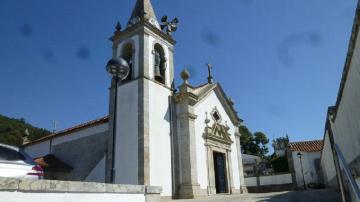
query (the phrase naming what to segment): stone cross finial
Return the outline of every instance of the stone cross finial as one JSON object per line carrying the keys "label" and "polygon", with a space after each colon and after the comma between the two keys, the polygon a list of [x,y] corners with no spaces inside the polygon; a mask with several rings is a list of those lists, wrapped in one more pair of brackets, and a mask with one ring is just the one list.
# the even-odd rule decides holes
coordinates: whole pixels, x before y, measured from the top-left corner
{"label": "stone cross finial", "polygon": [[121,22],[117,22],[115,28],[117,32],[120,32],[122,28],[121,24],[119,23]]}
{"label": "stone cross finial", "polygon": [[211,84],[213,83],[213,78],[211,72],[212,68],[212,64],[211,63],[207,63],[208,73],[208,83]]}

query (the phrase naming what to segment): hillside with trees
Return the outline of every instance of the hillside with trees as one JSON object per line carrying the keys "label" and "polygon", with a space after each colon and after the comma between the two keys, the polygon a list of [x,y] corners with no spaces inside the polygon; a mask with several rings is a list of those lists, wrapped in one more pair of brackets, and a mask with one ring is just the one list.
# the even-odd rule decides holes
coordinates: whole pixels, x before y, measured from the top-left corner
{"label": "hillside with trees", "polygon": [[26,120],[22,118],[18,119],[12,118],[5,117],[7,116],[0,115],[0,143],[2,143],[10,145],[19,146],[23,144],[25,140],[32,141],[40,138],[49,134],[50,134],[50,132],[44,129],[35,127],[25,121]]}

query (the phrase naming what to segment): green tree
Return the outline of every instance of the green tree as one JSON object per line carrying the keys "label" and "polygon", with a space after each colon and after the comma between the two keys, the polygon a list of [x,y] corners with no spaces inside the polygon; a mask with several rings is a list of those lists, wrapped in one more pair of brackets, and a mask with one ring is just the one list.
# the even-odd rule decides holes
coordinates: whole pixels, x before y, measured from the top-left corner
{"label": "green tree", "polygon": [[32,141],[40,138],[49,134],[50,134],[50,132],[44,129],[38,128],[26,123],[25,119],[23,118],[18,119],[10,118],[0,115],[0,143],[1,143],[18,146],[22,145],[25,137],[29,140]]}
{"label": "green tree", "polygon": [[272,144],[275,150],[277,149],[281,150],[280,149],[284,150],[288,147],[289,143],[289,138],[287,134],[285,137],[281,137],[277,138],[274,140],[273,139],[273,144]]}
{"label": "green tree", "polygon": [[[288,172],[289,170],[288,159],[287,161],[286,153],[284,153],[284,156],[277,156],[277,154],[275,152],[270,158],[269,160],[271,164],[273,169],[274,169],[275,173],[284,172]],[[274,140],[273,141],[273,146],[275,151],[282,151],[286,152],[286,150],[289,144],[289,138],[287,134],[285,137],[279,137]]]}
{"label": "green tree", "polygon": [[279,156],[274,155],[270,161],[270,162],[275,173],[288,172],[289,172],[288,160],[287,160],[286,156],[282,156],[278,157]]}
{"label": "green tree", "polygon": [[259,145],[259,151],[260,149],[259,156],[263,158],[264,158],[269,151],[268,147],[267,146],[268,142],[269,144],[269,140],[266,135],[262,132],[255,132],[254,134],[255,138],[255,142],[258,147]]}
{"label": "green tree", "polygon": [[246,126],[240,126],[239,129],[240,136],[240,140],[243,152],[245,154],[255,155],[264,158],[267,153],[268,153],[268,149],[267,145],[269,142],[269,140],[265,134],[261,132],[257,132],[253,134],[251,132]]}

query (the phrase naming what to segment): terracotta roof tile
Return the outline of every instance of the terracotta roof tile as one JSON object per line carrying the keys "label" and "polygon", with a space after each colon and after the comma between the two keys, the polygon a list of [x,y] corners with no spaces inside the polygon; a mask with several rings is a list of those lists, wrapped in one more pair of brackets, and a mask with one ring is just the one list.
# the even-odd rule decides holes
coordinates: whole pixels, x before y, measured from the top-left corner
{"label": "terracotta roof tile", "polygon": [[312,152],[317,152],[322,150],[323,146],[323,140],[312,140],[314,141],[309,141],[295,142],[291,142],[289,143],[289,147],[291,151],[295,151]]}

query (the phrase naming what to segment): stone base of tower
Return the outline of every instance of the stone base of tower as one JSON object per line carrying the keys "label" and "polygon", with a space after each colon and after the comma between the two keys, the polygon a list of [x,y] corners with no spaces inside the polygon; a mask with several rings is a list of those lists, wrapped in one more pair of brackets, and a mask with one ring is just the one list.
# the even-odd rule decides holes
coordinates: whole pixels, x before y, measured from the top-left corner
{"label": "stone base of tower", "polygon": [[178,190],[178,192],[174,197],[174,198],[179,199],[187,199],[202,198],[207,196],[207,190],[203,189],[201,189],[199,184],[182,184]]}

